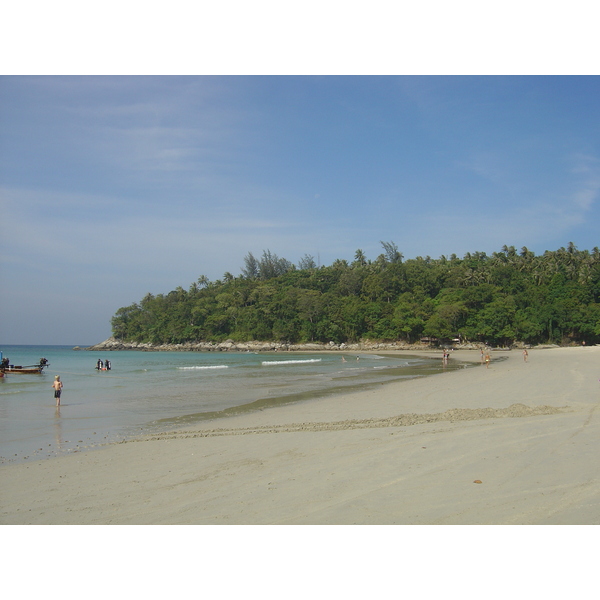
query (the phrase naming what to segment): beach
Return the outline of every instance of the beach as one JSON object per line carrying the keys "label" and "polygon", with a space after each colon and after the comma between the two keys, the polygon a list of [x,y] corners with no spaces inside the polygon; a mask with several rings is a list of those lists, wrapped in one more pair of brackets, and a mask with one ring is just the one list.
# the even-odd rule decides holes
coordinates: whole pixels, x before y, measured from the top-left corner
{"label": "beach", "polygon": [[[47,460],[1,466],[0,524],[156,524],[305,525],[578,524],[600,524],[600,414],[597,409],[600,397],[600,347],[531,349],[526,363],[520,350],[492,352],[492,363],[411,380],[383,384],[376,389],[343,393],[215,420]],[[450,360],[480,361],[479,351],[453,351]]]}

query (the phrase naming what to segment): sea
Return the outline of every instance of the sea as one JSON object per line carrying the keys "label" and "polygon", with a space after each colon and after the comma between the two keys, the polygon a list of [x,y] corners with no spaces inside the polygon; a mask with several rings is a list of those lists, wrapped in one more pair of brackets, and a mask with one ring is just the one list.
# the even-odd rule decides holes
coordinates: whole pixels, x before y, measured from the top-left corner
{"label": "sea", "polygon": [[[198,422],[344,392],[369,388],[383,383],[426,376],[465,367],[464,363],[451,360],[445,366],[439,356],[434,359],[405,355],[316,352],[312,353],[264,352],[171,352],[123,351],[104,352],[77,350],[72,346],[0,346],[0,352],[14,365],[33,365],[46,358],[49,364],[42,374],[8,374],[0,380],[0,464],[37,460],[100,448],[105,445],[144,435],[192,425]],[[56,374],[64,384],[60,408],[56,407],[52,386]],[[111,370],[97,370],[97,360],[111,362]]]}

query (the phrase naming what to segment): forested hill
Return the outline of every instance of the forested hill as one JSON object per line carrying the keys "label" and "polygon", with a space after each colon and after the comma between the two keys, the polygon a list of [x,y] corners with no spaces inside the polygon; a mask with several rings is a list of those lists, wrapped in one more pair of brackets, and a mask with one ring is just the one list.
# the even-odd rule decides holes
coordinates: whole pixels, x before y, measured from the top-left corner
{"label": "forested hill", "polygon": [[200,341],[277,341],[295,343],[314,341],[354,342],[361,339],[418,341],[423,336],[503,345],[515,342],[540,343],[600,343],[600,250],[580,251],[573,245],[537,256],[526,248],[505,247],[489,256],[482,252],[436,259],[419,257],[405,260],[394,242],[382,242],[383,254],[369,261],[361,250],[357,251],[353,263],[338,259],[330,266],[318,266],[308,254],[296,265],[266,250],[259,260],[250,253],[245,257],[241,275],[237,277],[225,272],[222,280],[213,281],[201,276],[187,291],[180,287],[164,295],[147,294],[140,302],[119,309],[112,320],[113,336],[120,340],[161,344]]}

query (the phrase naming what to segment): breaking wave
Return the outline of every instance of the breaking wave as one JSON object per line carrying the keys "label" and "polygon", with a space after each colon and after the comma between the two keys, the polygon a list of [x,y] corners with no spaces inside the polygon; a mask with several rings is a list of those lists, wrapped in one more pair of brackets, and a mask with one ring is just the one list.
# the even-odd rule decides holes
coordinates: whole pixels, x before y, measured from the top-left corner
{"label": "breaking wave", "polygon": [[262,361],[262,365],[268,366],[281,365],[291,364],[312,363],[321,362],[322,359],[305,359],[303,360],[294,360],[272,361]]}
{"label": "breaking wave", "polygon": [[177,369],[182,370],[195,370],[216,369],[226,369],[229,367],[226,365],[214,365],[212,366],[195,366],[181,367],[177,367]]}

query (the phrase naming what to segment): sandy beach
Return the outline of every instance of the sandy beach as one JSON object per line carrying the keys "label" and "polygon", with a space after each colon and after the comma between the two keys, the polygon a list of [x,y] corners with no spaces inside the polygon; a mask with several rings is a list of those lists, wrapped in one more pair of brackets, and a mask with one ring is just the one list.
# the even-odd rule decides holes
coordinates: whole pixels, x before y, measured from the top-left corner
{"label": "sandy beach", "polygon": [[[203,423],[193,427],[63,457],[0,467],[1,486],[0,517],[1,524],[385,524],[600,524],[600,414],[597,410],[600,398],[600,347],[530,349],[527,363],[519,350],[493,352],[489,369],[481,365],[419,379],[382,385],[376,389],[328,397]],[[479,351],[456,351],[450,359],[479,362]]]}

